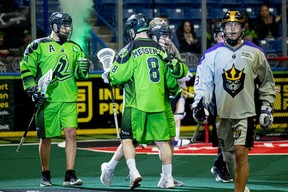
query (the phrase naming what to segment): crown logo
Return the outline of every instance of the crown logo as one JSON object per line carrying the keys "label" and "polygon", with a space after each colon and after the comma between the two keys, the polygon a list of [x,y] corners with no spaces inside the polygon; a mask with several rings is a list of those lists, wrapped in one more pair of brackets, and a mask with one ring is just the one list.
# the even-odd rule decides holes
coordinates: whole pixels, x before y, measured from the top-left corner
{"label": "crown logo", "polygon": [[236,69],[233,63],[232,69],[231,69],[227,71],[224,70],[225,75],[226,79],[227,80],[231,81],[235,81],[240,80],[244,69],[241,71]]}

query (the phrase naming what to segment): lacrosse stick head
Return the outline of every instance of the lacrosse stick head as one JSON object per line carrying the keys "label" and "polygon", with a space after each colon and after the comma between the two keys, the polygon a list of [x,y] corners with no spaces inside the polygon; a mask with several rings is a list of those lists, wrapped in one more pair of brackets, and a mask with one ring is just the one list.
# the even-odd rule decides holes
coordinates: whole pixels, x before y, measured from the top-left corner
{"label": "lacrosse stick head", "polygon": [[38,82],[38,87],[40,88],[41,92],[41,94],[45,95],[47,90],[47,88],[52,79],[53,73],[52,69],[50,69],[47,73],[40,78]]}
{"label": "lacrosse stick head", "polygon": [[100,50],[97,54],[97,56],[101,63],[104,71],[110,71],[110,69],[113,63],[115,55],[115,51],[113,49],[109,48],[104,48]]}

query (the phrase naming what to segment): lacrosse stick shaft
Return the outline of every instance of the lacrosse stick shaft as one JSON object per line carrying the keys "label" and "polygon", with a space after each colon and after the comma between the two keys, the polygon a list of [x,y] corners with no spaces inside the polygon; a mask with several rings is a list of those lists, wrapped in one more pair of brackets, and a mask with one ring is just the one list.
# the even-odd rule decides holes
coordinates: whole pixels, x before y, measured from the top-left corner
{"label": "lacrosse stick shaft", "polygon": [[207,119],[204,126],[205,134],[205,143],[209,143],[209,128],[208,117]]}
{"label": "lacrosse stick shaft", "polygon": [[192,138],[191,137],[191,142],[194,142],[192,143],[196,142],[196,138],[198,134],[198,130],[199,131],[201,125],[198,123],[195,130]]}
{"label": "lacrosse stick shaft", "polygon": [[194,98],[194,94],[190,93],[186,91],[182,90],[182,93],[187,94],[189,97]]}
{"label": "lacrosse stick shaft", "polygon": [[116,129],[117,139],[120,139],[119,130],[118,121],[116,109],[115,99],[114,96],[113,87],[110,87],[112,102],[113,109],[114,119]]}
{"label": "lacrosse stick shaft", "polygon": [[17,148],[16,150],[18,153],[21,146],[22,146],[25,140],[27,134],[31,126],[36,114],[37,108],[36,106],[33,113],[33,114],[27,127],[27,128],[24,133],[20,141],[20,143],[19,143]]}

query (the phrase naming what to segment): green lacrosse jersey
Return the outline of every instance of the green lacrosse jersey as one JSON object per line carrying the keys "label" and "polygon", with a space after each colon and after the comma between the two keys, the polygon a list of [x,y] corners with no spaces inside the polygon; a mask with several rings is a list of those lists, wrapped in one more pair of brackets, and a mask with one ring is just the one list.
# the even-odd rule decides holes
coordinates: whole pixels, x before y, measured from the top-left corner
{"label": "green lacrosse jersey", "polygon": [[179,93],[180,89],[176,79],[172,76],[169,68],[163,60],[157,54],[161,48],[161,46],[153,40],[145,38],[139,38],[125,46],[121,51],[120,51],[116,60],[111,67],[109,78],[112,86],[124,87],[125,92],[124,97],[124,106],[136,108],[144,112],[163,112],[165,109],[165,88],[170,92]]}
{"label": "green lacrosse jersey", "polygon": [[76,84],[76,79],[83,79],[88,78],[82,75],[80,70],[77,64],[77,59],[86,57],[84,53],[79,45],[72,41],[68,41],[61,44],[55,41],[49,37],[44,37],[46,38],[41,38],[34,41],[28,45],[24,53],[24,57],[20,64],[21,77],[22,79],[24,90],[28,90],[31,86],[36,86],[39,79],[44,75],[51,69],[53,70],[53,78],[47,89],[47,102],[76,102],[78,95],[78,88]]}

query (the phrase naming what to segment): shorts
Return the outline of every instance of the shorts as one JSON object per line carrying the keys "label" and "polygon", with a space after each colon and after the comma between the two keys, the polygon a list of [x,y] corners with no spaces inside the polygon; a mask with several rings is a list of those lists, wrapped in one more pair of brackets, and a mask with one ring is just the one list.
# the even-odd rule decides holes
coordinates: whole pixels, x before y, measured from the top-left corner
{"label": "shorts", "polygon": [[217,116],[216,122],[216,126],[218,138],[219,145],[222,149],[225,152],[230,151],[234,151],[234,146],[236,145],[240,145],[245,146],[249,148],[253,147],[254,143],[255,126],[254,125],[253,121],[253,117],[251,117],[243,119],[222,119]]}
{"label": "shorts", "polygon": [[36,126],[37,134],[38,138],[49,138],[56,137],[62,135],[62,132],[63,128],[77,128],[78,126],[78,115],[77,106],[76,102],[69,102],[61,103],[55,102],[57,103],[51,102],[52,103],[45,102],[43,108],[40,109],[36,114]]}
{"label": "shorts", "polygon": [[149,144],[153,142],[151,141],[168,141],[170,138],[170,133],[168,128],[168,124],[166,116],[164,112],[154,113],[147,113],[134,108],[125,108],[124,111],[121,124],[121,139],[134,139],[140,144]]}

